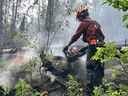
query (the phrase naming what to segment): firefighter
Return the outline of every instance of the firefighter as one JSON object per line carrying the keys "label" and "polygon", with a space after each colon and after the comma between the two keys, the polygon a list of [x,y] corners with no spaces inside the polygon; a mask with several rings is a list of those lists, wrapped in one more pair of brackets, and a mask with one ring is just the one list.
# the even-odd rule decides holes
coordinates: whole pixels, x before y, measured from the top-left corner
{"label": "firefighter", "polygon": [[94,55],[97,50],[96,48],[98,47],[102,47],[103,46],[105,37],[104,36],[101,30],[100,25],[97,21],[94,20],[89,17],[88,9],[85,9],[81,7],[77,10],[76,19],[80,22],[79,26],[77,30],[72,37],[69,43],[64,47],[63,51],[67,51],[70,45],[71,45],[78,40],[81,35],[83,36],[82,40],[86,43],[88,43],[87,54],[86,64],[87,74],[87,80],[89,81],[87,85],[86,84],[86,88],[90,94],[91,92],[92,94],[94,87],[95,86],[100,86],[98,85],[102,84],[102,79],[104,76],[104,67],[102,63],[98,60],[93,60],[91,59],[93,55]]}

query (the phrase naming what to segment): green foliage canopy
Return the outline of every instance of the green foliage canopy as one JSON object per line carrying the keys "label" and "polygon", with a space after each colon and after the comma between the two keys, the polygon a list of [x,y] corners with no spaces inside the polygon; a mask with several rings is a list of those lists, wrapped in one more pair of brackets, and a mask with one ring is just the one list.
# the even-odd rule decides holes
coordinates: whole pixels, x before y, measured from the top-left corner
{"label": "green foliage canopy", "polygon": [[104,0],[104,3],[102,4],[109,4],[107,5],[111,6],[120,11],[123,11],[124,13],[123,18],[123,22],[125,22],[125,26],[128,30],[128,21],[127,23],[128,17],[128,12],[127,14],[128,8],[128,0]]}

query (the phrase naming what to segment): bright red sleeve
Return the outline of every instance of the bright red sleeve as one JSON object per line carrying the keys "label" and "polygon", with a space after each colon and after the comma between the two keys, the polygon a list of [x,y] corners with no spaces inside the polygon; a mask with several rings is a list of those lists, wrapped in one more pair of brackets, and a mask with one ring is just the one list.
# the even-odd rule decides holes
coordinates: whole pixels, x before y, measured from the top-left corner
{"label": "bright red sleeve", "polygon": [[74,35],[72,36],[71,41],[73,42],[77,41],[77,38],[78,40],[81,35],[82,35],[84,27],[85,27],[85,23],[81,22],[83,23],[80,23],[78,28]]}

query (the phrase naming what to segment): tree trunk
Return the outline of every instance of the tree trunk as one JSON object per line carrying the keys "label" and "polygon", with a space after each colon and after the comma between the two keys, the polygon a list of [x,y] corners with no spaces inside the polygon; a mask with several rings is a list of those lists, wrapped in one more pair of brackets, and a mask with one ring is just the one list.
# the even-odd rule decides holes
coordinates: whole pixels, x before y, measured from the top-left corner
{"label": "tree trunk", "polygon": [[4,0],[0,0],[0,50],[2,48],[3,44],[3,14],[4,16],[3,9],[3,4]]}
{"label": "tree trunk", "polygon": [[51,26],[53,22],[53,14],[54,4],[54,0],[48,0],[48,4],[47,8],[46,19],[45,26],[46,24],[46,28],[49,32],[51,30]]}
{"label": "tree trunk", "polygon": [[24,32],[25,30],[25,18],[26,20],[25,16],[24,16],[20,25],[20,32]]}
{"label": "tree trunk", "polygon": [[53,14],[54,4],[54,0],[48,0],[48,4],[47,8],[46,19],[45,25],[47,32],[47,41],[46,50],[48,50],[50,41],[50,36],[52,29],[52,25],[54,21],[53,18]]}
{"label": "tree trunk", "polygon": [[13,1],[12,10],[12,16],[11,27],[10,25],[11,29],[11,30],[15,31],[16,27],[16,23],[17,13],[18,8],[19,0],[16,0],[16,3],[15,0]]}
{"label": "tree trunk", "polygon": [[5,31],[6,33],[8,26],[8,20],[9,20],[8,16],[9,18],[8,13],[9,15],[9,10],[10,2],[7,0],[5,0],[5,4],[3,5],[5,5],[4,9],[5,7],[4,14],[5,15],[3,19],[4,19],[4,23],[3,21],[4,25]]}
{"label": "tree trunk", "polygon": [[0,0],[0,34],[3,33],[3,4],[4,0]]}
{"label": "tree trunk", "polygon": [[40,0],[38,0],[38,32],[41,32],[41,25],[40,22],[41,24],[40,19],[41,8],[40,3],[41,3]]}

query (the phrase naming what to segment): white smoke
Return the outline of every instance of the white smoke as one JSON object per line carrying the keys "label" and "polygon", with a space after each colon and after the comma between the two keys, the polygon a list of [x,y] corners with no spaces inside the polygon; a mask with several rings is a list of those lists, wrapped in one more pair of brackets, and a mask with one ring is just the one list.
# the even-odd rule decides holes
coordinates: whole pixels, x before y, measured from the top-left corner
{"label": "white smoke", "polygon": [[[110,7],[108,7],[104,6],[104,9],[100,10],[101,11],[96,11],[96,9],[91,9],[90,12],[90,14],[92,17],[93,18],[99,22],[100,22],[101,26],[106,37],[106,41],[110,41],[115,40],[121,39],[120,40],[128,37],[128,33],[126,33],[126,30],[120,27],[124,27],[123,26],[121,19],[121,15],[118,16],[115,10]],[[15,82],[15,74],[20,71],[20,66],[24,64],[26,62],[33,57],[37,56],[36,52],[38,51],[34,49],[28,49],[27,51],[23,52],[23,51],[16,54],[16,55],[17,56],[10,60],[7,58],[5,58],[9,56],[3,56],[6,61],[7,59],[7,61],[3,68],[2,66],[0,69],[0,85],[6,85],[12,87]],[[80,23],[76,21],[76,14],[72,13],[69,17],[65,18],[68,20],[69,24],[70,25],[63,28],[65,29],[56,36],[57,40],[56,38],[51,46],[51,49],[54,55],[59,55],[64,56],[62,50],[67,43],[69,42],[72,35],[73,35],[77,28],[79,24]],[[46,41],[43,35],[44,34],[38,33],[37,35],[37,28],[32,28],[30,34],[32,37],[31,41],[30,39],[31,44],[35,46],[40,49],[41,47],[42,49],[45,44],[43,43]],[[86,46],[85,43],[81,42],[83,41],[79,39],[78,41],[79,42],[74,44],[75,46],[78,45]],[[94,7],[95,3],[94,0],[88,0],[92,7],[93,5]],[[108,13],[111,9],[111,13],[115,12],[113,13],[115,14],[108,14]],[[98,9],[102,8],[100,4],[100,6],[96,8]],[[107,17],[107,16],[114,17],[113,19]],[[112,22],[116,22],[111,24],[114,24],[112,25],[107,25],[111,23]],[[105,12],[102,11],[106,11],[107,13],[106,15]],[[123,31],[127,34],[125,34],[121,31]],[[86,60],[84,56],[83,60]],[[100,14],[103,12],[105,14]],[[34,32],[35,31],[34,35],[32,32]],[[120,12],[117,13],[120,14]],[[120,20],[117,19],[120,18]],[[81,1],[83,0],[78,0]],[[119,18],[114,18],[117,17]],[[115,32],[118,31],[117,33]],[[9,62],[11,63],[8,63]]]}
{"label": "white smoke", "polygon": [[[0,85],[3,86],[7,86],[11,88],[11,87],[15,87],[14,86],[17,82],[16,77],[17,73],[21,71],[21,66],[26,63],[31,59],[36,56],[36,54],[34,50],[34,49],[29,48],[27,49],[25,50],[27,51],[22,51],[17,53],[16,55],[17,56],[12,59],[8,61],[11,63],[6,64],[4,67],[0,68],[1,72],[0,70]],[[7,56],[6,58],[8,58]]]}

